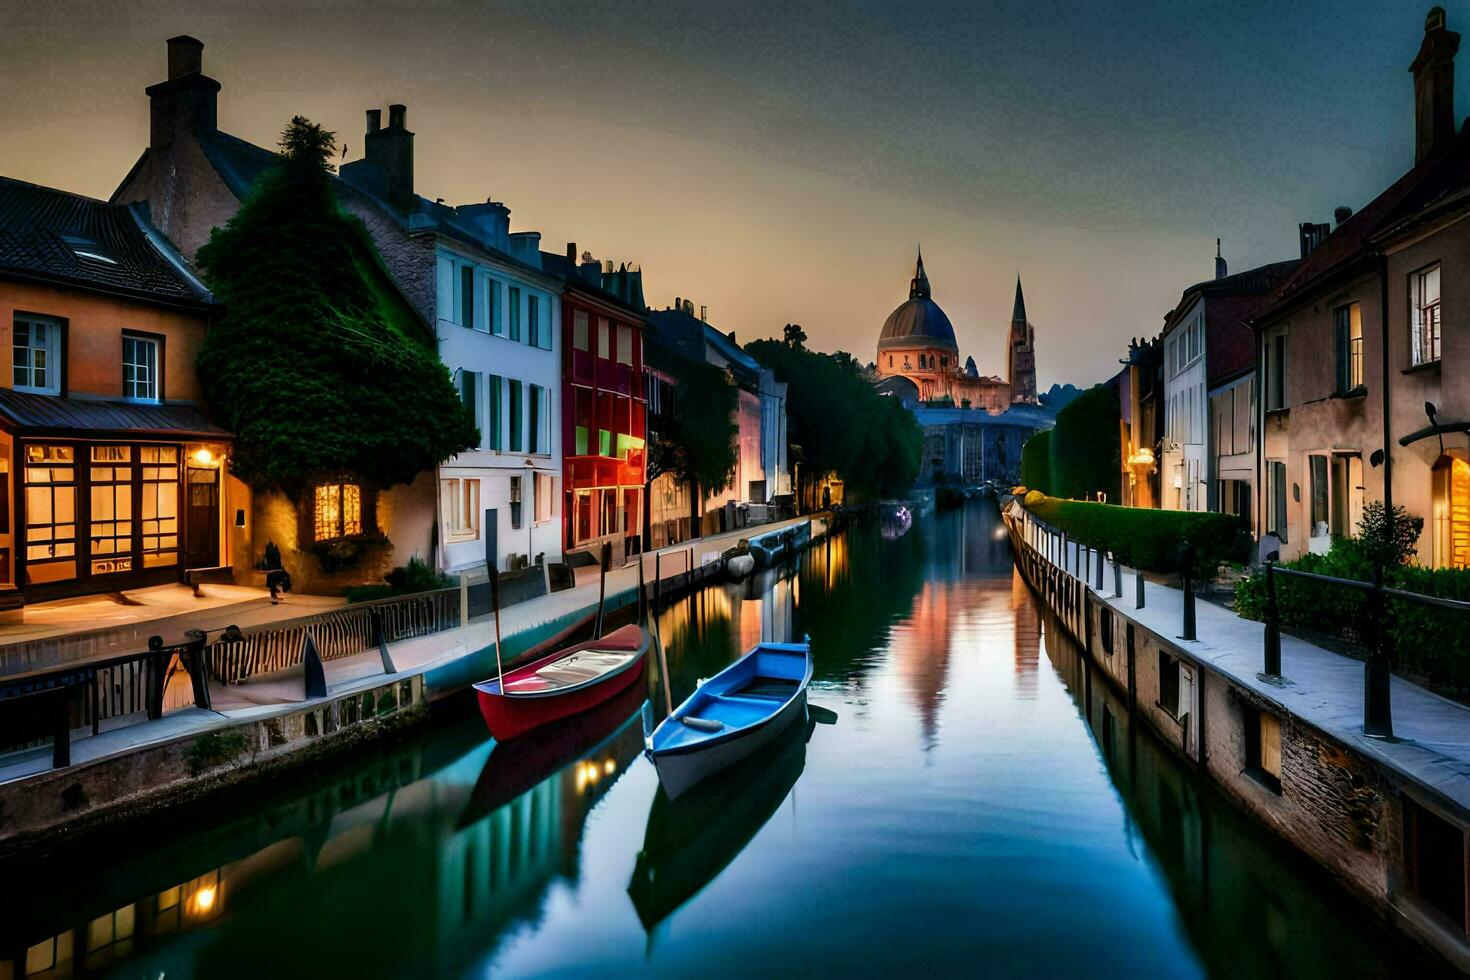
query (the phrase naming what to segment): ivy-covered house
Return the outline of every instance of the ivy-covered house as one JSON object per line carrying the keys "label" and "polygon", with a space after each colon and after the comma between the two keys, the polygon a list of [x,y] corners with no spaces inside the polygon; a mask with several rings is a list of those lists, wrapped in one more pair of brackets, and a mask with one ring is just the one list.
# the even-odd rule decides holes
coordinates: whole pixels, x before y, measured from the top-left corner
{"label": "ivy-covered house", "polygon": [[[202,73],[202,43],[188,36],[168,41],[168,79],[150,87],[150,144],[113,194],[113,202],[143,205],[157,227],[200,272],[226,310],[207,339],[198,364],[212,412],[236,433],[235,470],[254,487],[249,540],[256,566],[279,556],[298,590],[332,592],[353,584],[374,582],[415,556],[434,564],[439,558],[437,463],[475,440],[474,421],[466,416],[438,355],[434,327],[390,271],[373,232],[385,219],[371,200],[330,174],[331,136],[298,117],[283,140],[284,156],[224,133],[217,126],[218,83]],[[286,167],[293,154],[303,166]]]}

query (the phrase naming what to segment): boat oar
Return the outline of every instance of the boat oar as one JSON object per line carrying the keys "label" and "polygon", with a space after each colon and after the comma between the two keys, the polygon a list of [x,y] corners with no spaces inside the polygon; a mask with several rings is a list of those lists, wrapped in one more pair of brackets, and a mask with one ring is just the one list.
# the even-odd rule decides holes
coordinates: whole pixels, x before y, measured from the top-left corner
{"label": "boat oar", "polygon": [[489,575],[492,606],[495,622],[495,652],[500,693],[505,696],[505,691],[501,653],[501,633],[500,608],[498,586],[498,570],[487,563],[487,568]]}
{"label": "boat oar", "polygon": [[808,703],[808,714],[812,721],[818,724],[827,725],[835,725],[839,717],[835,711],[821,706]]}

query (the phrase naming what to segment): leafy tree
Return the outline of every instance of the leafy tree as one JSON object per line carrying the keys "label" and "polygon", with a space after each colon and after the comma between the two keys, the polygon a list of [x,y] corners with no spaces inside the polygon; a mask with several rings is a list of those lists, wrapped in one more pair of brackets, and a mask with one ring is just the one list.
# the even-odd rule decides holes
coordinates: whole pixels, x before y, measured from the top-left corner
{"label": "leafy tree", "polygon": [[802,450],[802,472],[811,477],[833,472],[857,493],[890,498],[910,489],[920,470],[923,439],[922,429],[897,400],[876,394],[859,361],[847,354],[826,355],[772,339],[748,343],[744,349],[790,385],[787,400],[788,438]]}
{"label": "leafy tree", "polygon": [[1050,461],[1051,430],[1041,430],[1032,435],[1023,446],[1020,473],[1020,483],[1031,490],[1047,492],[1051,484]]}
{"label": "leafy tree", "polygon": [[808,336],[799,324],[787,323],[783,329],[784,344],[796,350],[805,350],[804,346]]}
{"label": "leafy tree", "polygon": [[676,383],[671,409],[661,422],[650,446],[647,478],[650,483],[664,473],[672,473],[678,481],[691,485],[695,501],[703,497],[699,491],[723,488],[729,484],[737,462],[737,391],[724,372],[716,366],[673,355],[668,369]]}
{"label": "leafy tree", "polygon": [[388,280],[362,222],[338,209],[329,177],[335,135],[297,115],[281,135],[281,163],[266,173],[227,225],[216,229],[198,255],[209,286],[226,310],[207,335],[197,365],[206,395],[224,424],[235,433],[236,473],[256,487],[295,493],[319,481],[351,478],[379,488],[410,481],[419,473],[479,441],[437,352],[434,338]]}
{"label": "leafy tree", "polygon": [[1121,496],[1120,410],[1116,390],[1107,385],[1097,385],[1081,394],[1059,411],[1050,439],[1050,486],[1047,491],[1056,497],[1079,499],[1093,498],[1100,490],[1106,494],[1106,500],[1117,502]]}

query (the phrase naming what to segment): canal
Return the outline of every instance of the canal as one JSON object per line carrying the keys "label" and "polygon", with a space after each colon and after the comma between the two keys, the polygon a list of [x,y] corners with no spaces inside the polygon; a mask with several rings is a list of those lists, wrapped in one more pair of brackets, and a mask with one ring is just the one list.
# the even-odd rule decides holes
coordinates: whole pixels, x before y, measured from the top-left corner
{"label": "canal", "polygon": [[147,825],[0,871],[8,909],[0,925],[0,977],[102,973],[140,977],[658,974],[696,976],[793,974],[1267,976],[1370,976],[1422,971],[1413,953],[1218,796],[1145,731],[1131,729],[1125,703],[1050,624],[1017,576],[992,502],[981,501],[915,521],[854,529],[803,555],[798,567],[738,585],[713,586],[669,606],[660,616],[676,701],[756,640],[811,635],[816,664],[808,723],[721,783],[668,802],[642,753],[642,702],[664,703],[656,683],[517,753],[497,750],[468,706],[390,745],[207,813],[158,811]]}

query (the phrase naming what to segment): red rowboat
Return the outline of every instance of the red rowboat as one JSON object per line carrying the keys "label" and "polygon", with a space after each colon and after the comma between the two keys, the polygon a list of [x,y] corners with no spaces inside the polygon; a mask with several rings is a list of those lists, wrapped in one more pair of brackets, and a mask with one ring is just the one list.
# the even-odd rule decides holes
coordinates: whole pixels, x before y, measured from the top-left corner
{"label": "red rowboat", "polygon": [[648,633],[637,625],[627,625],[602,637],[546,655],[504,673],[502,678],[492,678],[474,684],[482,714],[493,737],[505,742],[540,726],[583,712],[612,698],[643,677],[644,661],[650,641]]}

